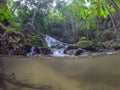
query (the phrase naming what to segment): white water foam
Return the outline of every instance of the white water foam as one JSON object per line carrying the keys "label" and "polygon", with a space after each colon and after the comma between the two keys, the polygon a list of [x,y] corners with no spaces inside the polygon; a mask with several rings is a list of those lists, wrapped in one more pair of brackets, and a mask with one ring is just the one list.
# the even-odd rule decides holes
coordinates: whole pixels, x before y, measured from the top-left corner
{"label": "white water foam", "polygon": [[[69,56],[65,54],[64,55],[64,51],[67,46],[67,44],[53,38],[47,35],[45,36],[45,40],[47,43],[48,47],[50,47],[53,53],[53,56],[60,56],[58,57]],[[52,47],[53,47],[53,48],[52,49]]]}

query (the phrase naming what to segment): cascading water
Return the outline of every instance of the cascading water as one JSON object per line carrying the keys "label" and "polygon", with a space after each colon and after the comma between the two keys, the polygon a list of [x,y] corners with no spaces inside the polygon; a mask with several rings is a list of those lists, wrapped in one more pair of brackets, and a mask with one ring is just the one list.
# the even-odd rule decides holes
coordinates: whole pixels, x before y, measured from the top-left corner
{"label": "cascading water", "polygon": [[53,53],[53,56],[66,56],[68,55],[64,54],[64,51],[65,49],[68,45],[65,43],[59,41],[47,35],[45,37],[46,44],[47,42],[48,47],[50,47]]}
{"label": "cascading water", "polygon": [[55,39],[47,35],[46,34],[45,39],[47,43],[48,47],[65,47],[65,45],[68,45]]}

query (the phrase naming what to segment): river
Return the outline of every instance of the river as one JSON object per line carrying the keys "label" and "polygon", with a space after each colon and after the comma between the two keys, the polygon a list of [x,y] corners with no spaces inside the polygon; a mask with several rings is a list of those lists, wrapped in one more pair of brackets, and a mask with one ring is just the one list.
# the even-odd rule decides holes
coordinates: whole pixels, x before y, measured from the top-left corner
{"label": "river", "polygon": [[[31,57],[14,56],[0,57],[3,60],[5,69],[5,73],[9,75],[10,74],[13,72],[14,72],[17,79],[18,80],[43,85],[49,85],[53,86],[53,89],[56,90],[120,90],[120,54],[114,54],[112,55],[99,55],[92,57],[44,57],[46,56],[33,57],[29,58]],[[30,89],[12,85],[12,84],[7,83],[6,86],[7,86],[7,90],[32,90],[34,89]]]}

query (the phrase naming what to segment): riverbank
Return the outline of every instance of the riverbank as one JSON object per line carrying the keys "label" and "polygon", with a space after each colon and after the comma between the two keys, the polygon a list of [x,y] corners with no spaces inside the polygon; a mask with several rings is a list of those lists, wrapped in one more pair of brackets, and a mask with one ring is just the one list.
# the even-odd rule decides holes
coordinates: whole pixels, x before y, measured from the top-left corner
{"label": "riverbank", "polygon": [[0,55],[14,55],[31,56],[38,56],[42,55],[55,56],[85,56],[101,54],[111,54],[115,52],[120,52],[117,50],[120,50],[120,39],[116,39],[108,41],[102,42],[100,42],[88,40],[85,38],[82,39],[77,42],[78,43],[72,44],[68,44],[55,39],[47,35],[46,35],[39,33],[36,31],[34,26],[30,24],[26,24],[20,31],[11,31],[11,28],[7,28],[6,26],[1,23],[0,24],[0,31],[1,29],[0,36]]}

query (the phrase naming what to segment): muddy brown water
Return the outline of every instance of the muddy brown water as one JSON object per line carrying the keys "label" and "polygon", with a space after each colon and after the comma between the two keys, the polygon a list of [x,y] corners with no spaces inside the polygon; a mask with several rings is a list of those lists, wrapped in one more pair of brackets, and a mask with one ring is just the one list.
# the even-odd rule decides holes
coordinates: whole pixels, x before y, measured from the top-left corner
{"label": "muddy brown water", "polygon": [[[116,54],[112,55],[102,55],[91,57],[47,57],[42,56],[30,58],[26,57],[15,56],[5,57],[0,57],[3,60],[5,69],[5,73],[9,75],[10,74],[13,72],[15,73],[16,79],[21,81],[33,83],[41,85],[50,85],[52,86],[54,90],[120,90],[120,54]],[[34,89],[25,88],[17,86],[11,85],[13,84],[6,83],[7,89],[8,90],[32,90]]]}

